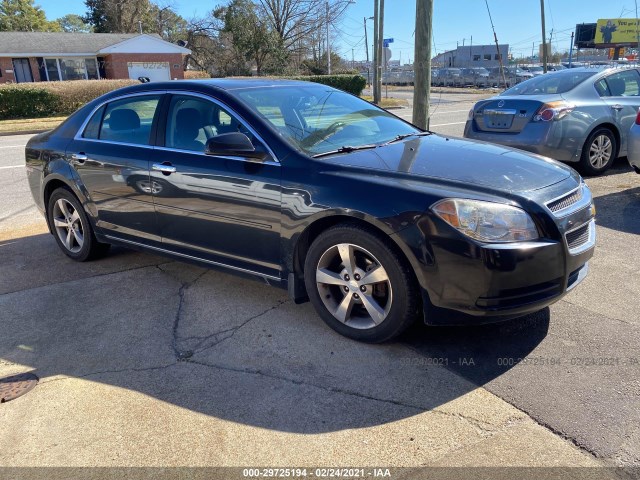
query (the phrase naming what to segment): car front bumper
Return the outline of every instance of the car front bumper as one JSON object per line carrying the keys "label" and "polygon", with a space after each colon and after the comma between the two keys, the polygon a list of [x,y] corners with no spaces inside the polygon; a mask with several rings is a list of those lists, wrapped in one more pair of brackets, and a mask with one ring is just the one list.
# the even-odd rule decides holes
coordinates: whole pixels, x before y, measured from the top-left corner
{"label": "car front bumper", "polygon": [[538,311],[557,301],[583,281],[588,272],[588,262],[593,255],[596,241],[595,222],[592,209],[590,204],[557,222],[557,238],[542,238],[536,241],[516,243],[486,244],[469,239],[434,216],[426,215],[413,227],[397,233],[401,240],[412,246],[412,252],[418,267],[416,271],[422,289],[425,308],[425,322],[429,324],[453,324],[486,323],[513,318]]}
{"label": "car front bumper", "polygon": [[636,173],[640,174],[640,126],[635,124],[634,124],[631,129],[628,136],[628,147],[627,158],[630,165]]}

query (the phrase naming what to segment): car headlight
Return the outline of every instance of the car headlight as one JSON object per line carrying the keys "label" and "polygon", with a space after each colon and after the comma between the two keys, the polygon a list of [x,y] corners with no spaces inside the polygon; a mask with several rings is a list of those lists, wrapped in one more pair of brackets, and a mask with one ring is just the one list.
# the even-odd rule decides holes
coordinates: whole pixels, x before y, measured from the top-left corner
{"label": "car headlight", "polygon": [[437,216],[462,233],[474,239],[484,242],[516,242],[533,240],[539,238],[537,228],[529,215],[523,210],[519,208],[502,204],[476,200],[462,199],[445,199],[434,204],[431,209]]}

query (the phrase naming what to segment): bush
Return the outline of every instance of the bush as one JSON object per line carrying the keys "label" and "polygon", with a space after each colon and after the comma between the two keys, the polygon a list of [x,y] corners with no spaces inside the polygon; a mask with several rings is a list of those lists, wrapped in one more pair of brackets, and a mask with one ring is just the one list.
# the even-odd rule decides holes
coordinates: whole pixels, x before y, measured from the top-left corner
{"label": "bush", "polygon": [[188,70],[184,71],[184,79],[188,80],[193,79],[207,79],[211,78],[211,76],[207,71],[201,70]]}
{"label": "bush", "polygon": [[366,79],[358,74],[356,75],[322,75],[308,76],[290,77],[290,79],[307,81],[319,83],[343,90],[352,94],[359,96],[362,92],[366,85]]}
{"label": "bush", "polygon": [[62,116],[68,115],[92,100],[113,90],[127,86],[138,84],[138,80],[80,80],[76,81],[45,82],[14,84],[7,84],[0,86],[0,120],[11,119]]}

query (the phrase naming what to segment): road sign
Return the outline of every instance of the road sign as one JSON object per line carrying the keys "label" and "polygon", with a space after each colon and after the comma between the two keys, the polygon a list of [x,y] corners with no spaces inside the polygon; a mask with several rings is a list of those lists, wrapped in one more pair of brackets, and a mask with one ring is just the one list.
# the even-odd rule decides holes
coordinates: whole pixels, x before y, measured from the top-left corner
{"label": "road sign", "polygon": [[383,65],[386,67],[388,63],[392,56],[392,54],[391,50],[387,47],[386,46],[383,50]]}
{"label": "road sign", "polygon": [[389,38],[387,39],[383,39],[383,47],[388,48],[389,46],[389,44],[394,43],[394,38]]}

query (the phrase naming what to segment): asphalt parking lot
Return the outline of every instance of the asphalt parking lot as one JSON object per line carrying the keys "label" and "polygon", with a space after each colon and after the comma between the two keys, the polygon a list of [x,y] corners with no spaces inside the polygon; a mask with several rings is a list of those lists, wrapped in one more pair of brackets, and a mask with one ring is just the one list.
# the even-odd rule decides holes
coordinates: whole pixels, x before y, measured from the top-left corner
{"label": "asphalt parking lot", "polygon": [[[289,466],[304,465],[344,466],[503,465],[640,466],[640,182],[623,158],[603,177],[587,179],[597,206],[598,244],[589,275],[582,285],[550,308],[524,318],[489,326],[428,328],[418,323],[397,342],[374,347],[346,340],[324,326],[309,304],[294,306],[283,292],[260,283],[160,257],[116,248],[106,259],[77,265],[60,252],[33,204],[25,179],[23,149],[29,136],[0,137],[0,377],[33,370],[41,381],[29,394],[0,406],[0,465],[112,466],[181,465]],[[433,97],[431,128],[444,135],[460,136],[469,110],[479,94],[442,94]],[[410,120],[410,108],[393,112]]]}

